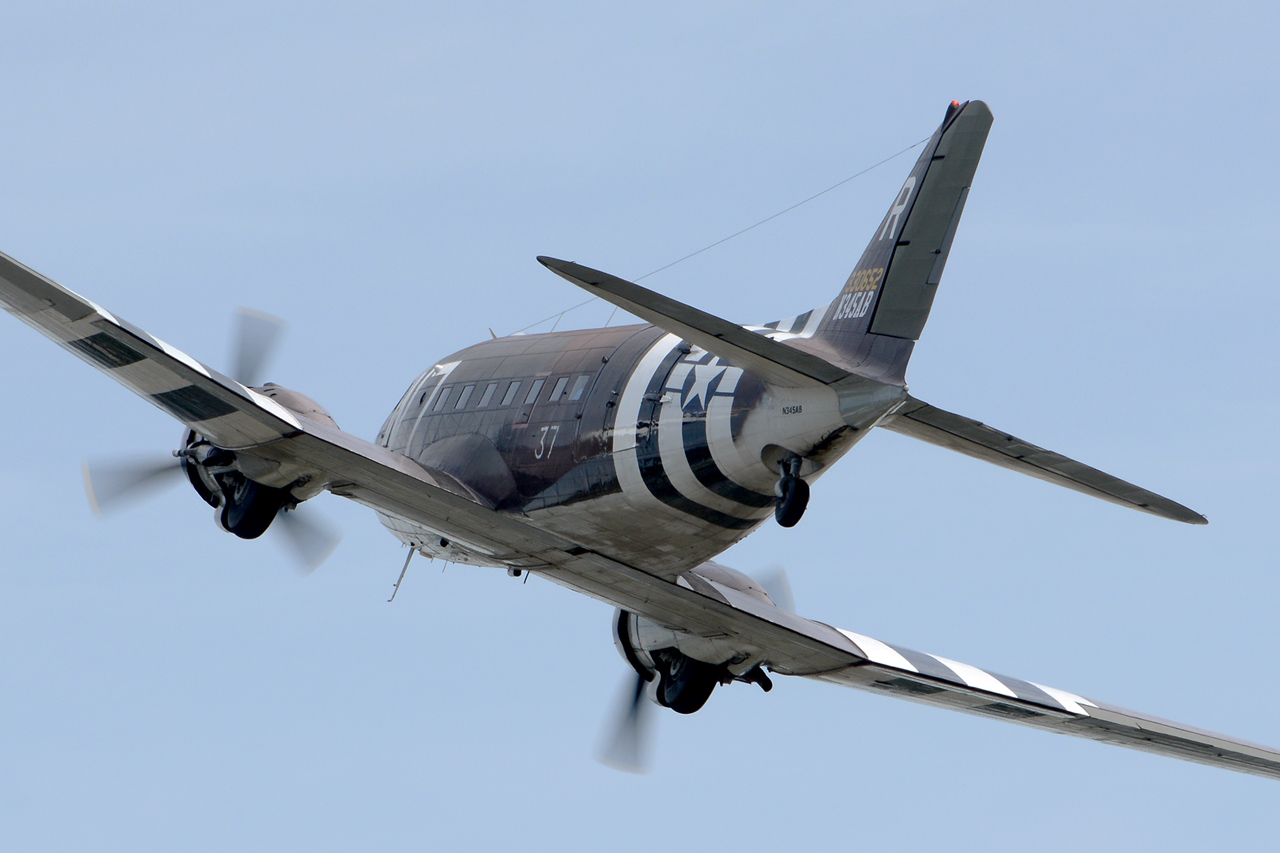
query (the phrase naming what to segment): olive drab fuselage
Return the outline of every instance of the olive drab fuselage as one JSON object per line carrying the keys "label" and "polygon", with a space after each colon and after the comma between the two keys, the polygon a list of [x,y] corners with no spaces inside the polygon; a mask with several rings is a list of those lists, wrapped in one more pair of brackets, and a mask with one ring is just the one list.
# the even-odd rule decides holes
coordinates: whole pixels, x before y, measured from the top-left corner
{"label": "olive drab fuselage", "polygon": [[[801,474],[809,481],[864,433],[847,425],[834,392],[827,389],[776,388],[655,326],[628,326],[536,335],[519,335],[483,342],[448,357],[421,375],[410,387],[379,433],[378,443],[427,467],[451,474],[497,510],[537,517],[539,524],[572,537],[586,547],[621,555],[639,568],[666,569],[675,560],[697,564],[745,537],[773,514],[780,461],[788,455],[806,458]],[[423,552],[458,562],[486,565],[499,563],[433,531],[380,513],[383,522],[403,541]]]}

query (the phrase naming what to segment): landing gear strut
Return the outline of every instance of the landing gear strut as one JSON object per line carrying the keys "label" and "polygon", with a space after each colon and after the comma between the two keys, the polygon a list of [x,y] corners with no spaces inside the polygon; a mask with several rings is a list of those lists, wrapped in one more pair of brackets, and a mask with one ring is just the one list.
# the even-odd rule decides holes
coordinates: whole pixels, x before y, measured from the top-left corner
{"label": "landing gear strut", "polygon": [[796,525],[804,513],[810,496],[810,489],[808,483],[799,477],[799,472],[803,461],[798,455],[782,461],[783,475],[775,487],[775,493],[778,499],[775,508],[775,519],[780,526],[789,528]]}

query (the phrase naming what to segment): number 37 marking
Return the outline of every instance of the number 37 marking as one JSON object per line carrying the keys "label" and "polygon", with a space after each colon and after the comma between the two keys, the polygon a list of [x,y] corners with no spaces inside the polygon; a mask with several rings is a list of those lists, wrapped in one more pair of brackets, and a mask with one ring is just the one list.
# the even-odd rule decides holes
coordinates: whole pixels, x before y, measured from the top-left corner
{"label": "number 37 marking", "polygon": [[[540,431],[540,438],[538,446],[534,452],[535,458],[541,460],[545,457],[549,459],[557,439],[560,428],[559,425],[543,426]],[[551,436],[550,445],[547,444],[547,438],[549,432]]]}

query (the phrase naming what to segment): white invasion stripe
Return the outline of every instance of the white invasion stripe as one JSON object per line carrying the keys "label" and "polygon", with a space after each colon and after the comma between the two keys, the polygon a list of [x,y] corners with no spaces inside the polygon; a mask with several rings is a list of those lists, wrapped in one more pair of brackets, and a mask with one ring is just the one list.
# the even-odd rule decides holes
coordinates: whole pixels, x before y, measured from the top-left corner
{"label": "white invasion stripe", "polygon": [[711,397],[707,407],[706,421],[707,439],[712,458],[719,469],[729,480],[748,488],[742,481],[742,473],[751,469],[751,460],[744,459],[733,439],[731,426],[733,396],[721,396],[735,390],[744,372],[739,368],[730,367],[723,376],[717,389],[717,393]]}
{"label": "white invasion stripe", "polygon": [[678,335],[668,334],[658,340],[640,361],[627,381],[619,403],[612,443],[615,469],[623,494],[630,503],[640,509],[670,510],[653,495],[643,480],[636,451],[636,437],[638,416],[648,385],[664,359],[681,340]]}
{"label": "white invasion stripe", "polygon": [[212,378],[206,368],[181,351],[154,337],[152,338],[167,355],[208,378]]}
{"label": "white invasion stripe", "polygon": [[612,453],[617,454],[636,448],[636,429],[639,412],[648,385],[664,358],[681,339],[677,335],[667,334],[656,342],[639,362],[629,378],[619,403],[612,439]]}
{"label": "white invasion stripe", "polygon": [[245,388],[255,403],[272,414],[288,423],[296,429],[302,429],[301,425],[294,415],[275,401],[251,389]]}
{"label": "white invasion stripe", "polygon": [[935,655],[930,655],[955,672],[963,681],[971,687],[988,692],[1000,694],[1016,699],[1018,695],[989,673],[970,665],[954,661]]}
{"label": "white invasion stripe", "polygon": [[830,305],[830,302],[821,306],[814,308],[805,326],[797,336],[801,338],[810,338],[814,336]]}
{"label": "white invasion stripe", "polygon": [[842,629],[836,629],[842,634],[855,643],[867,656],[873,662],[894,668],[911,672],[919,672],[908,660],[895,650],[881,641]]}
{"label": "white invasion stripe", "polygon": [[1096,707],[1092,703],[1080,696],[1061,690],[1036,683],[1032,684],[1042,690],[1058,702],[1069,711],[1084,716],[1089,716],[1084,706]]}
{"label": "white invasion stripe", "polygon": [[[686,456],[683,432],[684,413],[680,405],[679,393],[666,390],[667,398],[661,407],[658,436],[660,454],[665,472],[671,483],[681,495],[701,505],[741,518],[759,517],[761,509],[746,506],[710,491],[696,478]],[[671,386],[681,384],[691,365],[679,364],[668,382]],[[679,368],[685,369],[677,379]]]}
{"label": "white invasion stripe", "polygon": [[779,322],[779,329],[770,329],[759,326],[749,326],[744,328],[760,333],[777,342],[800,338],[810,338],[814,336],[831,303],[827,304],[814,308],[802,330],[795,333],[787,331],[800,315]]}

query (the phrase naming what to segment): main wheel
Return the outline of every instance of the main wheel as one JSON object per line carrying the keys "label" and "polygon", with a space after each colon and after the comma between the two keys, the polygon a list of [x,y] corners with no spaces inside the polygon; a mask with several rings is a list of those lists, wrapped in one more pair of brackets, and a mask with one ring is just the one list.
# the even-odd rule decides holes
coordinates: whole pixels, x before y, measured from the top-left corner
{"label": "main wheel", "polygon": [[702,708],[719,682],[719,672],[717,667],[689,657],[681,653],[662,674],[662,680],[659,688],[662,692],[663,704],[680,714],[691,714]]}
{"label": "main wheel", "polygon": [[785,477],[779,484],[781,494],[775,507],[775,518],[779,525],[788,528],[795,526],[805,512],[810,494],[810,487],[806,481],[798,477]]}
{"label": "main wheel", "polygon": [[243,539],[255,539],[262,535],[273,521],[283,504],[283,491],[261,485],[240,475],[235,485],[225,497],[220,514],[220,521],[223,528]]}

